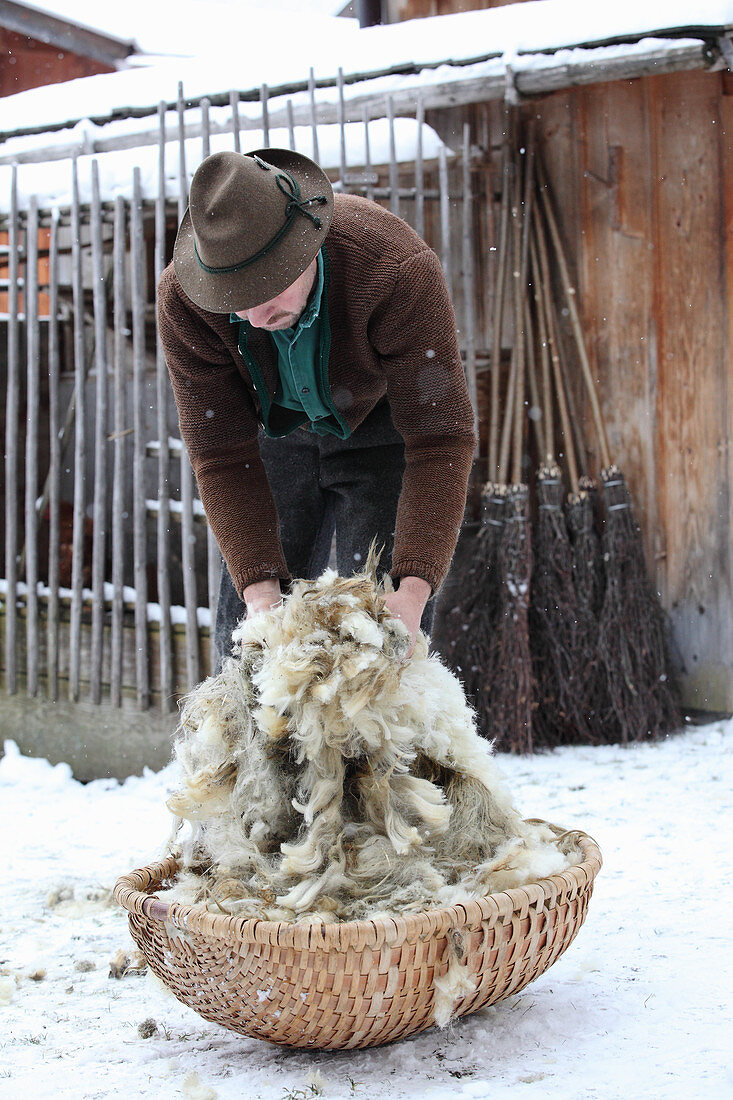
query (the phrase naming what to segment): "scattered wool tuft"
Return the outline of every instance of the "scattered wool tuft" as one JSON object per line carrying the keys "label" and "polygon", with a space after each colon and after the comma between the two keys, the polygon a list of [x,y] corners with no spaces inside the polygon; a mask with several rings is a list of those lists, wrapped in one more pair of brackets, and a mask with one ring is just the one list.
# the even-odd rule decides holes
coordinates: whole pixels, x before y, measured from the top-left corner
{"label": "scattered wool tuft", "polygon": [[[364,572],[345,579],[329,569],[315,582],[297,581],[281,605],[241,623],[234,635],[235,648],[218,675],[208,678],[184,699],[175,750],[184,781],[167,805],[185,823],[171,844],[182,869],[166,899],[205,906],[211,911],[283,921],[346,920],[417,911],[516,886],[565,868],[577,858],[571,836],[559,842],[547,825],[523,821],[491,757],[491,748],[476,732],[474,715],[458,679],[429,650],[422,634],[408,660],[409,639],[403,624],[389,615],[371,555]],[[460,986],[465,970],[447,977]],[[447,1005],[464,993],[445,993]]]}
{"label": "scattered wool tuft", "polygon": [[188,1100],[217,1100],[218,1094],[214,1089],[202,1083],[199,1078],[198,1074],[194,1071],[186,1076],[183,1082],[181,1090],[183,1096]]}
{"label": "scattered wool tuft", "polygon": [[448,970],[444,976],[435,978],[433,983],[435,992],[434,1007],[434,1022],[440,1028],[445,1028],[452,1018],[457,1001],[475,991],[476,987],[476,980],[468,971],[464,962],[463,941],[459,931],[455,929],[448,936],[449,954]]}

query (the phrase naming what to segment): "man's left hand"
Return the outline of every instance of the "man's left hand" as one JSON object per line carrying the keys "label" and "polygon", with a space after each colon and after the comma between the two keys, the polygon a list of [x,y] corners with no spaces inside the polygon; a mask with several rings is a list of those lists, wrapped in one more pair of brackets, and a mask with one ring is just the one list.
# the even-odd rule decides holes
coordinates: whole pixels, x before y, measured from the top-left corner
{"label": "man's left hand", "polygon": [[421,578],[407,576],[401,579],[398,589],[385,597],[385,603],[392,616],[399,619],[409,631],[411,639],[407,657],[411,656],[414,650],[416,637],[425,606],[431,594],[431,586]]}

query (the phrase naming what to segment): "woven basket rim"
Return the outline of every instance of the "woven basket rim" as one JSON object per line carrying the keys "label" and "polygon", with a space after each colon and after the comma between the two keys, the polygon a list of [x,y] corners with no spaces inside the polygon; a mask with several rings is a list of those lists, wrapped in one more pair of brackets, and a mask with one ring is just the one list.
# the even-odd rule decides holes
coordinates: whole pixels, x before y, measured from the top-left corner
{"label": "woven basket rim", "polygon": [[114,888],[114,899],[130,913],[158,922],[172,925],[185,933],[196,933],[207,938],[237,943],[248,942],[307,949],[341,950],[350,947],[378,947],[422,939],[469,925],[503,923],[549,900],[553,905],[562,898],[574,898],[592,883],[602,864],[601,852],[595,840],[579,829],[566,830],[540,819],[528,819],[528,823],[548,825],[559,836],[572,836],[581,851],[582,860],[560,872],[524,885],[452,905],[403,916],[367,918],[353,921],[297,923],[214,914],[199,906],[164,901],[151,892],[165,879],[174,875],[179,865],[174,857],[134,870],[118,879]]}

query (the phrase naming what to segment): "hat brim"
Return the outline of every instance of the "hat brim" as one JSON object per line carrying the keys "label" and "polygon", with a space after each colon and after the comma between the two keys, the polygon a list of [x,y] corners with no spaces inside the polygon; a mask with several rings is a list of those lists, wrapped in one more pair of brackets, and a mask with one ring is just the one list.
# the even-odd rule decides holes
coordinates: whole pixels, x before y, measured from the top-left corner
{"label": "hat brim", "polygon": [[315,257],[325,240],[333,217],[333,192],[327,176],[311,159],[289,150],[265,149],[252,151],[274,167],[288,171],[297,180],[303,200],[325,194],[327,202],[312,208],[322,223],[318,228],[308,216],[296,217],[284,237],[258,260],[237,272],[211,274],[202,267],[196,254],[194,232],[189,209],[184,215],[179,226],[173,253],[174,269],[182,289],[193,302],[209,312],[224,314],[243,311],[268,302],[288,288],[306,269]]}

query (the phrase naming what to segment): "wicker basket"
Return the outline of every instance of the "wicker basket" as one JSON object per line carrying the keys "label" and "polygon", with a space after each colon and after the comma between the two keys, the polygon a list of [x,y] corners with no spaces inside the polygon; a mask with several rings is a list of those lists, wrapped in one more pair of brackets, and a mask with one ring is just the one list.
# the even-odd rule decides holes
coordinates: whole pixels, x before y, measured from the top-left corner
{"label": "wicker basket", "polygon": [[460,960],[476,983],[474,991],[454,1004],[453,1017],[470,1013],[517,992],[542,973],[567,949],[584,921],[595,877],[602,863],[599,848],[585,833],[576,834],[583,860],[563,872],[528,885],[461,904],[408,916],[328,924],[292,924],[211,914],[202,908],[164,902],[161,896],[178,869],[173,858],[135,871],[118,879],[113,895],[128,912],[131,934],[157,976],[184,1002],[205,1018],[239,1033],[294,1047],[331,1049],[375,1046],[417,1033],[434,1024],[435,998],[434,979],[445,974],[452,956]]}

